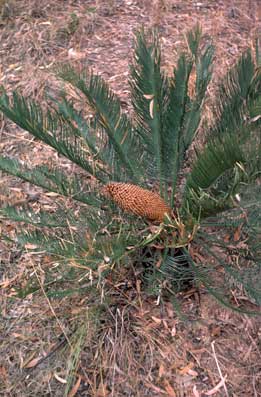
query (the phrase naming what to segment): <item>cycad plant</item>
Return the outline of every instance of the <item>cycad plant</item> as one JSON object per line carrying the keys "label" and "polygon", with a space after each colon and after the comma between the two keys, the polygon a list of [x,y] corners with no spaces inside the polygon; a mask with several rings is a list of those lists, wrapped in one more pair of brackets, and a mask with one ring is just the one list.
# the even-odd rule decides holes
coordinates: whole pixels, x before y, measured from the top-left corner
{"label": "cycad plant", "polygon": [[[69,66],[60,68],[57,75],[65,83],[58,99],[48,98],[49,107],[46,111],[37,103],[14,92],[10,98],[2,89],[0,109],[7,118],[79,166],[79,172],[67,175],[62,169],[44,166],[31,167],[19,160],[4,156],[0,157],[0,169],[51,192],[57,193],[55,209],[51,212],[34,212],[31,206],[1,208],[1,218],[7,217],[20,223],[22,228],[17,241],[31,248],[43,251],[55,257],[60,267],[60,280],[72,280],[72,269],[91,276],[88,288],[106,284],[119,269],[141,267],[145,290],[160,297],[170,293],[177,304],[176,293],[191,285],[202,287],[224,304],[242,310],[240,298],[235,301],[228,292],[241,287],[253,303],[261,304],[260,268],[261,264],[261,188],[260,183],[261,161],[261,76],[260,67],[249,49],[238,60],[218,86],[211,121],[204,119],[204,104],[212,72],[214,50],[212,44],[205,41],[198,26],[186,35],[187,49],[178,56],[172,77],[162,72],[160,44],[157,32],[140,30],[136,35],[134,55],[130,70],[130,80],[132,107],[130,115],[123,111],[120,100],[101,77],[88,71],[78,72]],[[84,99],[86,112],[78,109],[75,94]],[[70,205],[63,205],[62,196],[70,198]],[[86,291],[79,281],[76,290],[82,292]],[[69,96],[68,87],[75,89],[73,97]],[[60,292],[49,289],[45,286],[50,295]],[[61,289],[60,294],[69,293],[69,289]]]}

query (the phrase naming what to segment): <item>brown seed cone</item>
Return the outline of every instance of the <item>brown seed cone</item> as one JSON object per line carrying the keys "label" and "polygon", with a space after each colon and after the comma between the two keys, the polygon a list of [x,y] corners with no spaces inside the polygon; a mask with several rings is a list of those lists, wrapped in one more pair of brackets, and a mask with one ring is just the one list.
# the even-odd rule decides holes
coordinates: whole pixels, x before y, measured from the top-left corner
{"label": "brown seed cone", "polygon": [[119,183],[113,182],[106,185],[102,188],[101,193],[107,197],[112,199],[119,207],[128,212],[130,212],[136,215],[141,216],[150,220],[162,222],[165,214],[171,214],[171,210],[162,198],[158,194],[142,188],[136,185],[125,183]]}

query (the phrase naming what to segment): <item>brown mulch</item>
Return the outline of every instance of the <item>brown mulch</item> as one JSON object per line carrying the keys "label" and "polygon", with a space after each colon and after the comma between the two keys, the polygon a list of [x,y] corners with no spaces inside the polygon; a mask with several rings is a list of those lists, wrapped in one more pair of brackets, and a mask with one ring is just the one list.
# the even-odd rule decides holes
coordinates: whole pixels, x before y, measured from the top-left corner
{"label": "brown mulch", "polygon": [[[40,286],[45,276],[45,268],[57,266],[42,255],[32,256],[20,250],[16,244],[0,241],[0,288],[1,310],[0,335],[0,397],[65,396],[67,362],[74,359],[67,340],[54,352],[60,341],[60,335],[70,335],[72,324],[83,325],[80,365],[75,369],[75,379],[70,390],[72,396],[140,396],[201,397],[208,396],[261,397],[260,354],[260,319],[240,315],[220,306],[209,296],[203,293],[199,302],[193,295],[185,299],[186,311],[193,313],[189,319],[179,318],[170,306],[158,307],[155,302],[144,298],[143,306],[137,297],[126,296],[128,304],[108,309],[110,315],[99,329],[99,341],[94,338],[96,328],[86,313],[90,310],[84,298],[75,296],[49,301],[44,294],[32,294],[22,300],[17,298],[17,286],[21,287],[37,272]],[[206,39],[212,37],[216,50],[213,80],[209,88],[209,104],[214,96],[216,83],[225,73],[227,69],[247,47],[251,46],[261,21],[260,0],[231,1],[227,0],[204,1],[146,0],[141,1],[123,0],[93,1],[61,0],[39,1],[12,0],[0,2],[0,82],[8,91],[17,90],[44,103],[46,93],[55,93],[59,86],[53,70],[56,64],[69,62],[78,67],[92,68],[104,77],[119,96],[125,109],[129,111],[128,64],[131,58],[134,38],[133,32],[141,26],[158,26],[162,39],[164,69],[171,74],[178,53],[184,44],[184,33],[198,22],[202,25]],[[31,165],[58,163],[71,173],[71,164],[60,158],[51,150],[0,116],[0,151],[6,155],[19,158]],[[21,204],[30,200],[33,205],[49,208],[53,206],[54,198],[18,179],[0,174],[0,205],[6,203]],[[1,222],[0,231],[15,240],[16,228],[11,222]],[[46,360],[39,364],[39,358],[47,356]],[[132,298],[137,304],[131,306]],[[78,346],[72,338],[73,347]]]}

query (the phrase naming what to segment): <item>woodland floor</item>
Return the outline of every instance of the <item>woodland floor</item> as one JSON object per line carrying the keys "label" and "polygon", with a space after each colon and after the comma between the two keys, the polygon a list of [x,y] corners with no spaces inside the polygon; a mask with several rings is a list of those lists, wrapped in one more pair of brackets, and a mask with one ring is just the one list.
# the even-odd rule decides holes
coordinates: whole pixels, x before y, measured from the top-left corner
{"label": "woodland floor", "polygon": [[[0,396],[7,397],[51,396],[94,396],[98,397],[139,396],[202,397],[206,396],[255,397],[261,396],[261,379],[260,322],[258,318],[243,316],[222,307],[202,290],[199,301],[192,293],[184,297],[184,306],[190,313],[189,319],[178,318],[171,305],[157,306],[156,302],[141,295],[137,284],[118,301],[117,307],[107,307],[102,330],[95,322],[92,308],[82,295],[49,300],[43,290],[24,299],[17,298],[17,289],[22,288],[31,276],[37,274],[40,287],[44,279],[45,268],[56,265],[43,255],[33,255],[23,251],[18,246],[1,240],[0,245],[0,298],[1,302],[0,341]],[[244,49],[251,45],[261,19],[261,6],[258,0],[233,1],[229,0],[202,1],[150,0],[66,1],[58,0],[42,1],[18,0],[0,1],[0,83],[10,90],[17,89],[25,95],[44,101],[45,92],[55,94],[58,85],[53,72],[54,65],[60,62],[69,62],[75,65],[90,67],[102,75],[120,97],[125,109],[129,109],[128,64],[132,53],[133,31],[142,25],[148,26],[157,25],[161,33],[165,68],[170,74],[175,63],[176,54],[184,42],[184,33],[197,22],[201,23],[205,35],[213,37],[216,50],[214,79],[209,88],[209,104],[215,90],[215,84]],[[0,117],[0,148],[2,153],[19,158],[29,164],[60,162],[70,173],[71,165],[57,156],[53,151]],[[30,201],[32,205],[47,209],[53,207],[55,197],[14,178],[0,174],[0,205],[7,203],[18,204]],[[15,239],[16,227],[10,222],[1,222],[0,231]],[[204,111],[208,118],[208,104]],[[48,357],[40,363],[39,357]],[[68,362],[73,370],[68,372]],[[80,353],[73,355],[71,349]]]}

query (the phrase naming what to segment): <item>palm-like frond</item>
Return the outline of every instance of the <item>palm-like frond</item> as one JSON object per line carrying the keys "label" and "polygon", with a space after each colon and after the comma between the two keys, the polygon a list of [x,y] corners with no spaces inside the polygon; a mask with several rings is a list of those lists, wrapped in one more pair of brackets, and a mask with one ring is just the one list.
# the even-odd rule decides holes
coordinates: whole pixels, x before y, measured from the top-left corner
{"label": "palm-like frond", "polygon": [[206,44],[201,50],[201,29],[197,26],[195,30],[190,31],[187,36],[187,41],[193,57],[196,77],[195,82],[195,89],[194,98],[191,98],[188,104],[187,103],[188,108],[185,114],[183,131],[182,136],[183,146],[182,151],[185,153],[190,146],[198,129],[201,118],[201,113],[206,95],[206,91],[212,75],[212,67],[214,51],[214,48],[212,44]]}
{"label": "palm-like frond", "polygon": [[97,193],[90,189],[87,183],[83,183],[76,175],[70,178],[65,173],[58,169],[52,169],[46,166],[35,167],[31,169],[17,160],[15,159],[0,156],[0,170],[20,178],[35,185],[39,186],[49,191],[57,193],[63,196],[70,197],[77,201],[96,207],[100,207],[101,202],[98,197]]}
{"label": "palm-like frond", "polygon": [[33,101],[27,100],[17,93],[13,93],[12,104],[8,96],[4,93],[0,98],[0,110],[11,120],[25,130],[29,132],[34,136],[53,148],[59,153],[63,155],[81,167],[86,171],[98,179],[103,180],[102,173],[96,170],[95,164],[91,160],[87,160],[91,154],[89,151],[87,146],[84,146],[83,141],[76,136],[74,130],[67,125],[58,117],[49,111],[45,114],[39,105]]}
{"label": "palm-like frond", "polygon": [[108,143],[113,149],[113,153],[117,156],[116,161],[121,164],[129,178],[137,182],[141,179],[141,171],[138,164],[133,158],[133,154],[135,151],[139,152],[139,148],[132,132],[132,126],[126,114],[122,112],[119,99],[117,97],[110,89],[100,76],[92,74],[88,75],[86,73],[78,74],[71,68],[69,66],[59,70],[59,77],[68,82],[81,91],[86,98],[88,104],[94,113],[95,118],[97,122],[97,126],[107,135]]}
{"label": "palm-like frond", "polygon": [[8,218],[16,222],[21,222],[36,226],[43,227],[60,227],[64,228],[69,226],[67,225],[75,226],[75,220],[73,216],[69,212],[65,212],[64,209],[59,210],[52,214],[46,212],[42,212],[34,213],[31,209],[27,208],[18,209],[15,207],[9,206],[0,209],[0,213],[3,217]]}
{"label": "palm-like frond", "polygon": [[186,112],[190,99],[188,95],[188,83],[193,64],[192,60],[188,59],[188,57],[184,52],[178,60],[177,66],[174,70],[174,77],[170,79],[169,99],[164,121],[165,131],[165,138],[164,142],[165,150],[165,159],[167,170],[169,177],[172,182],[172,191],[171,204],[173,205],[178,173],[185,155],[185,151],[183,139],[183,125]]}
{"label": "palm-like frond", "polygon": [[57,107],[55,110],[62,118],[63,122],[68,125],[74,135],[82,138],[87,145],[94,159],[99,159],[102,163],[106,163],[106,159],[103,155],[103,153],[99,148],[96,135],[93,132],[93,128],[90,121],[86,120],[82,111],[78,111],[76,110],[73,102],[69,100],[61,93],[61,97],[57,100],[54,98],[50,98]]}
{"label": "palm-like frond", "polygon": [[[261,221],[260,217],[261,209],[261,190],[259,184],[253,185],[243,184],[239,190],[238,198],[239,202],[237,208],[227,210],[219,213],[218,217],[215,215],[205,219],[201,223],[201,227],[194,240],[193,244],[201,247],[201,255],[210,260],[212,258],[211,264],[204,263],[205,275],[204,272],[200,274],[195,264],[191,266],[196,271],[196,278],[219,300],[227,306],[231,307],[231,302],[228,293],[229,290],[238,290],[238,293],[247,295],[253,303],[260,305],[261,299],[260,273],[261,269]],[[231,262],[231,250],[237,257],[237,265],[235,268]],[[218,271],[222,267],[222,272]],[[229,243],[227,240],[230,235]]]}
{"label": "palm-like frond", "polygon": [[212,136],[222,134],[228,131],[238,131],[240,133],[242,127],[245,123],[248,114],[248,110],[251,106],[248,100],[249,98],[249,92],[255,73],[255,64],[250,50],[247,50],[241,57],[235,66],[229,70],[222,83],[219,87],[219,91],[216,104],[214,111],[215,115],[214,122],[211,131]]}
{"label": "palm-like frond", "polygon": [[83,245],[77,244],[76,240],[70,238],[66,232],[62,231],[58,232],[54,229],[52,233],[48,233],[39,230],[29,231],[26,230],[18,235],[18,242],[23,245],[30,245],[30,249],[39,251],[44,250],[48,254],[53,255],[57,257],[63,262],[67,262],[69,259],[74,258],[74,260],[81,259],[84,249]]}
{"label": "palm-like frond", "polygon": [[[242,307],[235,307],[231,302],[230,296],[228,293],[229,290],[238,288],[242,290],[241,293],[246,293],[254,304],[260,305],[261,299],[260,277],[261,265],[257,263],[250,262],[247,267],[245,263],[239,263],[240,268],[234,268],[225,258],[227,258],[227,246],[220,241],[220,239],[214,238],[210,248],[209,240],[207,241],[206,235],[203,233],[198,236],[200,243],[202,252],[207,258],[212,259],[212,263],[206,264],[204,270],[198,268],[191,258],[190,263],[192,268],[195,272],[197,278],[213,296],[225,306],[232,308],[240,312],[245,312],[249,314],[258,314],[257,310],[246,310]],[[218,252],[214,247],[219,247]],[[224,270],[221,273],[219,270],[220,268]],[[213,259],[215,264],[213,266]],[[219,276],[217,278],[217,272]]]}
{"label": "palm-like frond", "polygon": [[[143,144],[146,148],[148,154],[155,156],[150,167],[152,169],[151,173],[154,178],[160,181],[161,189],[162,194],[163,184],[167,174],[164,171],[164,152],[163,131],[164,127],[163,122],[163,116],[166,110],[166,106],[168,90],[167,80],[161,70],[161,54],[158,35],[154,31],[150,35],[146,35],[143,29],[136,34],[136,45],[134,59],[130,69],[131,75],[130,83],[132,91],[132,102],[135,113],[134,117],[136,125],[136,130],[140,137]],[[151,155],[149,160],[151,163]]]}
{"label": "palm-like frond", "polygon": [[197,152],[197,157],[186,183],[183,205],[201,216],[207,216],[212,212],[216,213],[235,205],[234,198],[239,189],[242,182],[254,183],[260,175],[261,169],[260,152],[261,144],[260,127],[258,117],[251,122],[248,119],[256,104],[260,99],[261,74],[255,71],[254,61],[250,51],[247,51],[238,62],[228,73],[220,87],[218,101],[214,110],[215,120],[207,132],[208,142],[203,150]]}
{"label": "palm-like frond", "polygon": [[240,193],[241,200],[240,204],[244,210],[246,215],[246,224],[245,231],[248,238],[247,243],[252,256],[253,260],[261,265],[261,187],[260,182],[248,187],[243,187]]}
{"label": "palm-like frond", "polygon": [[[202,217],[209,216],[212,212],[216,213],[221,211],[234,205],[233,200],[239,184],[243,180],[244,174],[242,169],[245,162],[245,157],[237,140],[233,137],[228,135],[220,139],[215,139],[206,146],[202,153],[199,153],[191,172],[187,179],[183,201],[184,209],[186,209],[196,217],[200,216]],[[224,186],[219,189],[218,183],[223,182]]]}

